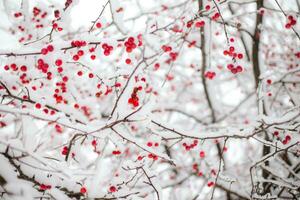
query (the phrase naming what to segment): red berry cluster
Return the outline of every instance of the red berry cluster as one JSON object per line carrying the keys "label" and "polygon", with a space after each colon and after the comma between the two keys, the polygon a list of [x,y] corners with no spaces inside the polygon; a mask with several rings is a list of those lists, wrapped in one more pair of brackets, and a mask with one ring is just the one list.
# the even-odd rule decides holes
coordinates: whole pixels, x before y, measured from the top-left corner
{"label": "red berry cluster", "polygon": [[66,0],[65,5],[66,8],[70,6],[73,1],[74,0]]}
{"label": "red berry cluster", "polygon": [[279,131],[275,131],[274,130],[273,135],[279,139],[281,140],[282,144],[286,145],[287,144],[290,142],[291,138],[291,136],[290,135],[286,135],[286,136],[282,138],[278,138],[280,137],[280,135]]}
{"label": "red berry cluster", "polygon": [[134,107],[138,107],[139,105],[139,99],[137,95],[138,91],[141,91],[142,89],[142,87],[140,86],[138,87],[136,87],[134,88],[130,98],[128,99],[128,103],[133,105]]}
{"label": "red berry cluster", "polygon": [[72,47],[79,47],[77,48],[83,47],[87,45],[86,41],[74,40],[76,41],[72,41],[71,44]]}
{"label": "red berry cluster", "polygon": [[41,11],[39,8],[35,7],[34,6],[32,13],[33,11],[33,14],[35,17],[39,15]]}
{"label": "red berry cluster", "polygon": [[170,52],[169,55],[171,60],[174,61],[177,59],[178,53],[176,52]]}
{"label": "red berry cluster", "polygon": [[134,37],[130,37],[126,40],[128,41],[125,41],[124,46],[125,44],[126,50],[127,53],[131,53],[136,47],[137,49],[137,44],[136,46]]}
{"label": "red berry cluster", "polygon": [[219,16],[220,18],[220,13],[217,12],[210,18],[215,21],[218,20]]}
{"label": "red berry cluster", "polygon": [[77,54],[73,55],[73,58],[71,58],[75,61],[78,61],[80,58],[81,57],[84,55],[84,51],[82,50],[77,51]]}
{"label": "red berry cluster", "polygon": [[207,183],[208,188],[209,187],[210,187],[214,186],[214,182],[210,181]]}
{"label": "red berry cluster", "polygon": [[205,25],[205,21],[201,20],[202,21],[199,21],[195,23],[195,27],[198,28],[203,27]]}
{"label": "red berry cluster", "polygon": [[290,15],[288,17],[288,21],[286,25],[285,24],[285,28],[289,29],[296,25],[297,22],[295,18],[294,20],[294,17]]}
{"label": "red berry cluster", "polygon": [[174,25],[171,29],[172,31],[176,33],[180,33],[183,32],[183,28],[182,30],[178,25]]}
{"label": "red berry cluster", "polygon": [[288,144],[290,142],[291,138],[291,136],[290,135],[286,135],[283,141],[281,142],[284,144]]}
{"label": "red berry cluster", "polygon": [[186,151],[188,151],[194,148],[198,145],[198,140],[194,140],[193,143],[189,144],[185,143],[183,143],[183,147],[184,146]]}
{"label": "red berry cluster", "polygon": [[204,76],[206,77],[204,78],[207,78],[211,80],[216,76],[216,73],[212,71],[207,71]]}
{"label": "red berry cluster", "polygon": [[41,53],[42,55],[46,55],[50,52],[53,52],[54,48],[52,45],[48,45],[47,47],[41,49]]}
{"label": "red berry cluster", "polygon": [[111,46],[106,43],[104,43],[103,45],[102,43],[102,48],[104,51],[104,55],[106,56],[110,55],[112,50],[113,50],[113,46]]}
{"label": "red berry cluster", "polygon": [[149,155],[148,153],[148,158],[155,160],[153,161],[158,160],[158,156],[154,154],[150,153]]}
{"label": "red berry cluster", "polygon": [[59,18],[60,16],[60,11],[59,10],[55,10],[54,13],[55,18]]}
{"label": "red berry cluster", "polygon": [[198,176],[202,176],[203,174],[199,169],[199,167],[197,163],[194,163],[192,167],[194,172],[197,173]]}
{"label": "red berry cluster", "polygon": [[46,63],[45,63],[43,59],[38,59],[37,64],[37,68],[43,72],[43,73],[47,73],[48,71],[49,65]]}
{"label": "red berry cluster", "polygon": [[194,20],[191,20],[187,22],[186,26],[187,28],[191,28],[194,22],[192,21]]}
{"label": "red berry cluster", "polygon": [[62,125],[61,127],[59,124],[56,124],[55,127],[56,132],[58,133],[62,133],[63,131]]}
{"label": "red berry cluster", "polygon": [[64,29],[57,24],[59,23],[55,23],[53,20],[52,27],[53,29],[58,31],[62,31]]}
{"label": "red berry cluster", "polygon": [[121,151],[117,150],[112,151],[112,154],[115,155],[120,155],[121,153]]}
{"label": "red berry cluster", "polygon": [[239,73],[243,71],[243,68],[239,65],[235,67],[234,66],[233,64],[228,64],[227,67],[228,71],[229,70],[234,74],[235,74]]}
{"label": "red berry cluster", "polygon": [[172,51],[172,47],[167,45],[164,45],[161,47],[164,52],[167,52]]}
{"label": "red berry cluster", "polygon": [[[53,96],[55,99],[57,104],[62,103],[62,102],[66,104],[67,102],[67,100],[66,100],[62,97],[63,96],[58,93],[62,92],[60,93],[65,93],[67,92],[67,88],[65,83],[64,81],[60,82],[57,82],[56,85],[58,87],[60,87],[60,89],[58,88],[55,89],[55,94]],[[65,77],[63,77],[63,81],[64,80]]]}
{"label": "red berry cluster", "polygon": [[68,147],[66,146],[64,146],[61,153],[63,154],[61,155],[67,155],[69,151]]}
{"label": "red berry cluster", "polygon": [[16,12],[14,15],[15,18],[21,17],[22,15],[22,13],[20,12]]}
{"label": "red berry cluster", "polygon": [[243,58],[243,54],[241,53],[239,53],[235,52],[235,48],[232,46],[230,46],[229,49],[224,51],[223,54],[226,56],[227,55],[235,59],[238,58],[236,59],[241,59]]}
{"label": "red berry cluster", "polygon": [[159,145],[156,141],[153,145],[153,142],[147,142],[147,146],[150,147],[155,146],[153,147],[158,147]]}
{"label": "red berry cluster", "polygon": [[40,183],[39,190],[40,190],[44,191],[48,189],[51,189],[51,185],[41,184]]}
{"label": "red berry cluster", "polygon": [[170,52],[169,55],[170,58],[165,61],[168,65],[169,64],[177,59],[178,55],[178,53],[176,52]]}

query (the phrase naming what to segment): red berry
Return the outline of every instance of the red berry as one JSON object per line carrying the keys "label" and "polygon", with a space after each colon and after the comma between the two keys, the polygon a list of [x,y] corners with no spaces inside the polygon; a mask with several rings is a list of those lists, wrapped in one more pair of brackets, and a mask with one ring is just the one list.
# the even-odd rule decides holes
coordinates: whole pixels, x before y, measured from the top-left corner
{"label": "red berry", "polygon": [[48,45],[47,48],[48,51],[51,52],[55,49],[54,48],[52,45]]}
{"label": "red berry", "polygon": [[57,66],[61,66],[62,64],[62,60],[61,59],[57,59],[55,62],[56,67]]}
{"label": "red berry", "polygon": [[82,71],[78,71],[77,74],[78,76],[82,76],[83,74],[83,72]]}
{"label": "red berry", "polygon": [[20,70],[24,72],[28,71],[27,70],[27,67],[23,65],[23,66],[20,67]]}
{"label": "red berry", "polygon": [[80,193],[85,194],[87,191],[88,190],[84,187],[83,186],[80,190]]}
{"label": "red berry", "polygon": [[94,77],[93,73],[89,73],[88,77],[89,75],[89,78],[93,78]]}
{"label": "red berry", "polygon": [[204,158],[205,156],[205,152],[204,151],[200,151],[200,158]]}
{"label": "red berry", "polygon": [[113,193],[117,191],[117,188],[114,186],[110,186],[109,190],[112,194]]}
{"label": "red berry", "polygon": [[41,54],[46,55],[48,52],[49,51],[45,48],[44,47],[41,51]]}
{"label": "red berry", "polygon": [[128,58],[125,60],[126,64],[131,64],[131,59]]}
{"label": "red berry", "polygon": [[35,106],[38,110],[39,109],[41,108],[41,104],[40,103],[36,103]]}
{"label": "red berry", "polygon": [[78,55],[74,55],[73,58],[74,61],[78,61],[79,60],[79,56]]}
{"label": "red berry", "polygon": [[99,21],[97,24],[96,22],[96,27],[99,28],[103,27],[102,26],[102,25]]}

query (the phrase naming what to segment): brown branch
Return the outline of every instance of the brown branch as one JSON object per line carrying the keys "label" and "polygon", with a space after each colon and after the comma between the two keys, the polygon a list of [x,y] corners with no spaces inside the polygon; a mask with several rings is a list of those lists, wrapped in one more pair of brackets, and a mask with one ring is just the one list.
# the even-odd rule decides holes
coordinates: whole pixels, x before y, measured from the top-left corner
{"label": "brown branch", "polygon": [[93,29],[95,25],[102,15],[106,7],[110,1],[111,0],[108,0],[103,7],[100,13],[97,18],[93,21],[93,23],[88,32],[90,33]]}

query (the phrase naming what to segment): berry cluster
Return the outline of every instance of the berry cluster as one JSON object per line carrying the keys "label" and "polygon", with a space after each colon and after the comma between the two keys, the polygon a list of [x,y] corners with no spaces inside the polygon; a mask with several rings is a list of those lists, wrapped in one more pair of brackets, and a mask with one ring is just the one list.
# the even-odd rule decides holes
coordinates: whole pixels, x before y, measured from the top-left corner
{"label": "berry cluster", "polygon": [[290,15],[288,17],[288,21],[286,25],[285,24],[285,28],[289,29],[296,25],[297,22],[295,18],[294,20],[294,17]]}
{"label": "berry cluster", "polygon": [[138,87],[136,87],[134,88],[130,98],[128,99],[128,103],[133,105],[134,107],[138,107],[139,105],[139,99],[137,95],[138,91],[141,91],[142,89],[142,87],[140,86]]}
{"label": "berry cluster", "polygon": [[220,13],[216,12],[211,18],[213,21],[217,21],[220,16]]}
{"label": "berry cluster", "polygon": [[[38,59],[37,64],[37,69],[41,70],[43,73],[47,73],[48,71],[49,66],[48,63],[47,63],[42,59]],[[52,75],[48,75],[46,76],[50,76]]]}
{"label": "berry cluster", "polygon": [[164,45],[161,47],[164,52],[167,52],[172,51],[172,47],[167,45]]}
{"label": "berry cluster", "polygon": [[202,176],[203,174],[199,169],[199,167],[197,163],[194,163],[192,166],[193,170],[197,175],[198,176]]}
{"label": "berry cluster", "polygon": [[153,161],[158,160],[158,156],[154,154],[150,153],[149,155],[148,153],[148,158],[155,160]]}
{"label": "berry cluster", "polygon": [[198,145],[198,140],[194,140],[193,143],[189,144],[185,143],[183,143],[183,147],[184,146],[186,151],[188,151],[194,148]]}
{"label": "berry cluster", "polygon": [[[128,41],[125,41],[124,46],[125,44],[126,50],[127,53],[131,53],[136,47],[137,49],[137,44],[136,46],[134,37],[130,37],[126,40]],[[141,44],[140,45],[141,47]]]}
{"label": "berry cluster", "polygon": [[115,155],[120,155],[121,153],[121,151],[117,150],[112,151],[112,154]]}
{"label": "berry cluster", "polygon": [[51,189],[51,185],[41,184],[39,186],[39,190],[44,191],[50,189]]}
{"label": "berry cluster", "polygon": [[[237,59],[235,58],[240,59],[244,58],[243,57],[243,55],[244,54],[240,53],[235,52],[235,48],[232,46],[230,46],[228,50],[224,50],[223,54],[226,56],[227,55],[233,58],[233,59]],[[230,40],[233,41],[235,40]]]}
{"label": "berry cluster", "polygon": [[46,55],[50,52],[53,52],[54,48],[52,45],[48,45],[47,47],[41,49],[41,53],[42,55]]}
{"label": "berry cluster", "polygon": [[216,73],[211,71],[207,71],[204,76],[206,77],[204,78],[207,78],[211,80],[216,76]]}
{"label": "berry cluster", "polygon": [[194,20],[189,20],[186,24],[187,29],[188,28],[191,28],[194,22],[192,21]]}
{"label": "berry cluster", "polygon": [[228,64],[227,67],[228,71],[229,70],[234,74],[235,74],[239,73],[243,71],[243,68],[239,65],[235,67],[234,66],[233,64]]}
{"label": "berry cluster", "polygon": [[106,56],[110,55],[112,50],[113,50],[113,46],[107,45],[109,44],[104,43],[103,45],[102,43],[102,48],[104,51],[104,55]]}
{"label": "berry cluster", "polygon": [[147,146],[150,147],[155,146],[153,147],[158,147],[159,145],[156,141],[153,145],[153,142],[147,142]]}
{"label": "berry cluster", "polygon": [[17,18],[22,16],[22,13],[20,12],[16,12],[15,14],[14,12],[14,17]]}
{"label": "berry cluster", "polygon": [[69,151],[68,147],[66,146],[64,146],[61,152],[62,155],[67,155]]}
{"label": "berry cluster", "polygon": [[202,21],[199,21],[195,23],[195,27],[198,28],[203,27],[205,25],[205,21],[201,20]]}
{"label": "berry cluster", "polygon": [[83,47],[87,45],[86,41],[84,41],[74,40],[76,41],[72,41],[71,44],[72,47],[79,47],[77,48]]}

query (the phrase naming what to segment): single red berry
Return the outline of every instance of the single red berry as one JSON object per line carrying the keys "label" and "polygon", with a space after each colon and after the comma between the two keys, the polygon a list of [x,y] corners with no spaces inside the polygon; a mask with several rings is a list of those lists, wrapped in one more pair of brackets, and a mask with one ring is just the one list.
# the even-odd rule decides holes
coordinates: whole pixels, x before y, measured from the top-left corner
{"label": "single red berry", "polygon": [[200,158],[204,158],[205,156],[205,152],[204,151],[200,151]]}
{"label": "single red berry", "polygon": [[61,66],[62,64],[62,60],[61,59],[57,59],[55,62],[56,67],[57,66]]}
{"label": "single red berry", "polygon": [[81,195],[82,194],[85,194],[87,191],[88,190],[84,187],[83,186],[80,190]]}
{"label": "single red berry", "polygon": [[55,49],[54,48],[53,45],[48,45],[47,48],[48,51],[51,52]]}
{"label": "single red berry", "polygon": [[93,73],[89,73],[88,77],[89,75],[89,78],[93,78],[94,76],[94,74]]}
{"label": "single red berry", "polygon": [[77,74],[78,76],[82,76],[83,74],[83,72],[82,71],[78,71]]}
{"label": "single red berry", "polygon": [[78,61],[79,60],[79,56],[78,55],[74,55],[73,58],[74,61]]}
{"label": "single red berry", "polygon": [[45,48],[44,47],[41,51],[41,54],[46,55],[48,52],[49,51]]}
{"label": "single red berry", "polygon": [[41,104],[40,103],[36,103],[35,106],[38,110],[39,109],[41,108]]}
{"label": "single red berry", "polygon": [[128,58],[125,60],[126,64],[131,64],[131,59]]}
{"label": "single red berry", "polygon": [[102,25],[99,21],[97,24],[96,22],[96,27],[99,28],[103,27],[102,26]]}
{"label": "single red berry", "polygon": [[113,193],[117,191],[117,188],[114,186],[110,186],[109,190],[112,194]]}
{"label": "single red berry", "polygon": [[20,67],[20,70],[24,72],[28,71],[27,70],[27,67],[23,65],[23,66]]}

